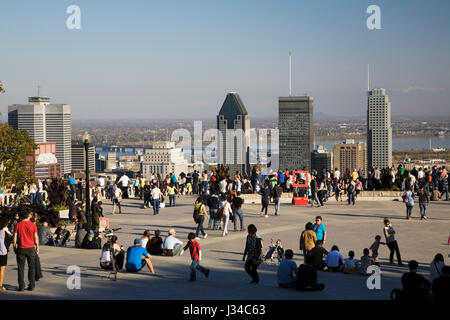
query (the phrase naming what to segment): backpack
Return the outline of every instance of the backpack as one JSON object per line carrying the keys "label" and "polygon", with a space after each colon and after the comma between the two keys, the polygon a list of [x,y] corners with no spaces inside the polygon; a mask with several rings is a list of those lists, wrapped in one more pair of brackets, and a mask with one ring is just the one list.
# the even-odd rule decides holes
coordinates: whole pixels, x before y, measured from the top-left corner
{"label": "backpack", "polygon": [[194,208],[193,217],[194,220],[197,224],[199,222],[200,212],[200,211],[202,207],[203,206],[199,206],[197,209],[197,204]]}
{"label": "backpack", "polygon": [[402,198],[404,203],[408,203],[409,202],[409,198],[406,192],[402,195]]}

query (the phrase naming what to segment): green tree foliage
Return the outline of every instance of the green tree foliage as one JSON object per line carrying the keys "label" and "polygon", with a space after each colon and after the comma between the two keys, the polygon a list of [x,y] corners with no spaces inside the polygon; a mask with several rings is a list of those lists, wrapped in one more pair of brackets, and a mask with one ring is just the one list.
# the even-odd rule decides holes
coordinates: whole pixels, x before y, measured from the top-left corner
{"label": "green tree foliage", "polygon": [[19,183],[26,178],[31,178],[29,172],[23,167],[27,164],[25,158],[26,155],[31,155],[37,147],[33,139],[29,137],[28,132],[23,130],[15,130],[7,124],[0,124],[0,186],[9,185],[12,183]]}
{"label": "green tree foliage", "polygon": [[3,87],[1,80],[0,82],[0,93],[4,93],[5,91]]}

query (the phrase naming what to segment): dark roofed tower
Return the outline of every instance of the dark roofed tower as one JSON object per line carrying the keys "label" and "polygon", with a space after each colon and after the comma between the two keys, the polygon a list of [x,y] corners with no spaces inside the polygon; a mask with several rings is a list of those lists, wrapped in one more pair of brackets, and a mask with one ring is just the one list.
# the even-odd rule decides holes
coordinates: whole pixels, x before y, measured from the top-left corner
{"label": "dark roofed tower", "polygon": [[222,133],[222,141],[218,141],[218,166],[230,167],[230,174],[233,174],[237,171],[249,173],[250,170],[249,165],[250,128],[250,119],[247,111],[240,97],[237,93],[231,92],[233,93],[228,93],[217,117],[217,129]]}

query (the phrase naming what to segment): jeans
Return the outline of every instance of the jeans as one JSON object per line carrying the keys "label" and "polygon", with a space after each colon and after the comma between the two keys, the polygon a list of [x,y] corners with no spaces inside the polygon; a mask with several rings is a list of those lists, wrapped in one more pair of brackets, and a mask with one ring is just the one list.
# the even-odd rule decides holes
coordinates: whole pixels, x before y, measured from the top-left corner
{"label": "jeans", "polygon": [[242,209],[238,209],[235,211],[234,224],[234,231],[237,231],[237,222],[239,216],[241,230],[244,230],[244,226],[243,221],[244,220],[243,213]]}
{"label": "jeans", "polygon": [[198,194],[199,192],[199,187],[198,182],[196,182],[198,183],[194,182],[193,187],[193,194]]}
{"label": "jeans", "polygon": [[223,218],[224,223],[223,230],[223,234],[221,235],[225,235],[228,234],[228,230],[227,229],[230,215],[229,214],[228,212]]}
{"label": "jeans", "polygon": [[173,194],[169,195],[169,197],[170,205],[168,206],[172,206],[172,202],[174,207],[175,205],[176,207],[176,195],[174,194]]}
{"label": "jeans", "polygon": [[30,193],[30,203],[33,204],[35,203],[36,197],[36,193]]}
{"label": "jeans", "polygon": [[421,218],[426,217],[426,212],[428,203],[426,202],[422,203],[419,203],[420,212],[421,216]]}
{"label": "jeans", "polygon": [[203,181],[203,193],[206,193],[208,189],[208,181]]}
{"label": "jeans", "polygon": [[210,209],[210,217],[208,225],[208,226],[210,229],[212,224],[212,230],[216,230],[218,217],[218,209]]}
{"label": "jeans", "polygon": [[406,205],[406,210],[407,218],[411,217],[413,206]]}
{"label": "jeans", "polygon": [[261,214],[264,210],[266,217],[267,215],[268,207],[269,203],[263,202],[262,201],[262,205]]}
{"label": "jeans", "polygon": [[394,251],[395,251],[399,265],[400,264],[402,263],[400,254],[398,245],[396,240],[392,241],[394,242],[387,243],[387,245],[390,251],[390,263],[393,263]]}
{"label": "jeans", "polygon": [[320,204],[317,192],[313,192],[312,195],[311,203],[311,207],[315,206],[314,205],[314,201],[316,202],[319,207]]}
{"label": "jeans", "polygon": [[248,259],[245,264],[245,271],[251,276],[253,281],[258,282],[259,282],[259,276],[257,272],[257,267],[258,269],[259,264],[254,262],[252,259]]}
{"label": "jeans", "polygon": [[28,274],[29,286],[34,289],[35,285],[36,263],[36,251],[35,247],[25,248],[26,249],[18,248],[16,257],[18,269],[18,275],[19,289],[25,289],[24,276],[25,260],[27,261],[28,267]]}
{"label": "jeans", "polygon": [[205,217],[204,215],[199,215],[199,220],[196,232],[196,237],[198,237],[200,232],[201,232],[204,237],[205,235],[205,231],[204,233],[203,225]]}
{"label": "jeans", "polygon": [[351,202],[354,206],[356,202],[355,195],[354,193],[349,193],[348,196],[348,204],[351,204]]}
{"label": "jeans", "polygon": [[206,275],[207,271],[207,269],[206,269],[200,265],[198,260],[193,259],[190,268],[190,279],[192,280],[196,280],[196,270],[197,270]]}
{"label": "jeans", "polygon": [[154,215],[159,214],[160,203],[160,199],[153,199],[153,205]]}
{"label": "jeans", "polygon": [[275,201],[275,214],[276,216],[279,212],[281,199],[280,198],[276,198]]}

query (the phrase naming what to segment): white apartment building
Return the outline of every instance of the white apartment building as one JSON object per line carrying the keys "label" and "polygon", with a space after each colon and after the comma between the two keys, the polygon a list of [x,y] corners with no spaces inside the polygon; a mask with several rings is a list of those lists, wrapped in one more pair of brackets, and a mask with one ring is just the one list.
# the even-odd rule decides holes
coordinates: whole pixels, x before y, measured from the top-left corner
{"label": "white apartment building", "polygon": [[146,178],[150,178],[152,174],[156,173],[160,174],[162,178],[171,173],[174,173],[177,177],[181,172],[188,173],[188,163],[184,156],[182,148],[175,148],[175,142],[165,142],[155,142],[152,149],[146,149],[145,151],[143,163],[143,174]]}

